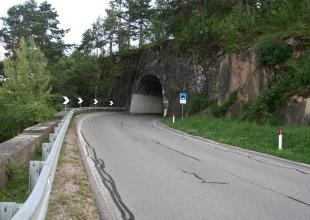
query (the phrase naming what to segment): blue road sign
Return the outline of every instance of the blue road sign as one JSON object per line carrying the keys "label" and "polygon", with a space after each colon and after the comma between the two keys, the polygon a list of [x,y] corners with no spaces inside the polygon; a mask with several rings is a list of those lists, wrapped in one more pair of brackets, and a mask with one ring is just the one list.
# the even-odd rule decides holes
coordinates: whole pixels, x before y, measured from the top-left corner
{"label": "blue road sign", "polygon": [[186,104],[187,100],[187,93],[183,93],[185,92],[181,93],[180,94],[180,104]]}

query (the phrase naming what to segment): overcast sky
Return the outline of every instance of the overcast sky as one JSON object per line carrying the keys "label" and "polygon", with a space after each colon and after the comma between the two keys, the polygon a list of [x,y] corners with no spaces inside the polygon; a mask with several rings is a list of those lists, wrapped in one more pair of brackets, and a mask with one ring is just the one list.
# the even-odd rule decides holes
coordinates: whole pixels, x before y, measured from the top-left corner
{"label": "overcast sky", "polygon": [[[67,43],[80,43],[82,34],[86,29],[90,28],[92,23],[100,16],[102,17],[105,16],[105,9],[107,8],[108,0],[83,0],[79,1],[73,0],[47,0],[58,13],[60,23],[60,27],[66,29],[70,28],[70,32],[66,34],[65,41]],[[6,16],[9,8],[17,4],[21,4],[25,2],[25,0],[0,0],[0,17]],[[4,51],[3,47],[0,47],[0,60],[2,60]],[[36,0],[39,4],[45,0]],[[0,28],[2,28],[2,24],[0,24]]]}

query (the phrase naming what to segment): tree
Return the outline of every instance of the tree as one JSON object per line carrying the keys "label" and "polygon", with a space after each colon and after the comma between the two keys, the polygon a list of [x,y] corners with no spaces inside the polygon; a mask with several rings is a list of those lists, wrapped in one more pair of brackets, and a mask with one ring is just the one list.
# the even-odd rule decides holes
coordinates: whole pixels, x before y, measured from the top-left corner
{"label": "tree", "polygon": [[115,11],[112,9],[107,9],[106,12],[107,15],[105,19],[104,20],[104,24],[103,24],[105,32],[105,35],[108,42],[109,48],[109,53],[112,54],[113,50],[113,45],[116,41],[117,25],[117,20]]}
{"label": "tree", "polygon": [[0,75],[4,75],[4,65],[3,61],[0,61]]}
{"label": "tree", "polygon": [[167,14],[168,2],[165,0],[156,0],[155,10],[153,10],[153,12],[150,17],[150,25],[151,41],[159,42],[163,41],[168,40],[169,36],[167,25],[167,21],[168,17]]}
{"label": "tree", "polygon": [[10,8],[7,12],[7,17],[0,18],[3,22],[3,27],[0,31],[0,35],[5,45],[5,49],[9,52],[5,55],[14,57],[16,56],[15,51],[19,47],[19,43],[22,37],[26,38],[31,37],[33,38],[36,44],[43,52],[49,61],[57,58],[63,54],[63,52],[67,45],[64,44],[63,39],[64,36],[68,31],[59,28],[58,15],[54,8],[52,8],[51,4],[44,2],[39,5],[35,0],[29,0],[24,3],[16,5]]}
{"label": "tree", "polygon": [[147,37],[149,33],[149,28],[152,11],[151,8],[151,0],[137,0],[132,2],[131,7],[132,7],[130,11],[131,13],[131,17],[135,24],[134,28],[135,30],[136,36],[138,37],[139,41],[139,47],[143,46]]}
{"label": "tree", "polygon": [[124,49],[128,49],[130,45],[128,44],[130,36],[129,37],[130,33],[128,33],[128,29],[127,25],[128,23],[126,19],[126,12],[128,4],[127,5],[127,0],[111,0],[110,3],[110,9],[114,17],[115,21],[115,26],[113,29],[115,30],[116,38],[116,43],[118,46],[118,50],[120,51]]}
{"label": "tree", "polygon": [[73,100],[79,97],[83,97],[83,105],[91,105],[96,93],[97,97],[103,98],[107,93],[107,81],[105,77],[108,73],[107,71],[104,76],[104,70],[108,71],[104,63],[104,56],[97,57],[93,55],[81,53],[80,51],[76,51],[71,55],[62,57],[57,63],[53,64],[52,70],[53,72],[53,80],[52,78],[53,91],[61,95],[65,95],[69,97]]}
{"label": "tree", "polygon": [[98,57],[100,53],[104,52],[104,47],[107,43],[104,27],[104,21],[103,19],[99,17],[96,21],[96,22],[92,24],[92,27],[84,32],[82,38],[82,42],[79,48],[79,50],[83,51],[84,53],[89,54],[93,51],[96,55]]}
{"label": "tree", "polygon": [[12,60],[8,59],[4,60],[4,69],[5,75],[9,78],[0,89],[0,115],[4,118],[1,118],[0,134],[2,134],[2,139],[7,138],[14,135],[26,127],[38,122],[46,120],[54,113],[48,105],[48,100],[50,97],[49,83],[50,79],[49,73],[47,70],[47,63],[43,54],[30,37],[28,40],[21,38],[20,44],[20,48],[15,51],[16,59]]}

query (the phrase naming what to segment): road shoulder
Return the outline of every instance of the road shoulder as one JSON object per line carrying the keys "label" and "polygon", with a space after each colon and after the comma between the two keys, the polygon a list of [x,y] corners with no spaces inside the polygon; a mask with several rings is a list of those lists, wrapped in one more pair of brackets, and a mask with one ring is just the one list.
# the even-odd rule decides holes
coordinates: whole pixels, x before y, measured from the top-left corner
{"label": "road shoulder", "polygon": [[261,158],[268,161],[265,162],[276,163],[281,163],[287,165],[289,169],[290,168],[296,169],[299,171],[303,173],[310,174],[310,165],[285,159],[262,153],[245,149],[239,147],[221,143],[211,140],[198,136],[188,134],[182,131],[172,128],[157,120],[158,121],[154,121],[154,127],[155,127],[159,129],[166,130],[166,131],[185,136],[194,140],[202,142],[216,145],[216,146],[224,148],[229,151],[234,152],[238,154],[242,154],[247,157],[252,157]]}
{"label": "road shoulder", "polygon": [[73,120],[66,134],[59,159],[51,194],[50,198],[48,211],[46,219],[51,220],[81,219],[100,219],[100,218],[94,199],[81,158],[78,143],[78,137],[75,128],[75,123]]}

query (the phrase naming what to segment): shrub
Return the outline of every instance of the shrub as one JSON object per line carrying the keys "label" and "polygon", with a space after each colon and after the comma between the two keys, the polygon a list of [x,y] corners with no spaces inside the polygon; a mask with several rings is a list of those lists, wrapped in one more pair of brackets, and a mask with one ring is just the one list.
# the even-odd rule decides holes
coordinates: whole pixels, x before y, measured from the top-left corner
{"label": "shrub", "polygon": [[265,88],[257,99],[253,102],[249,103],[245,105],[242,111],[241,118],[257,122],[262,124],[266,122],[273,125],[279,123],[277,116],[281,111],[287,102],[288,98],[294,94],[299,93],[308,93],[310,90],[310,54],[306,53],[299,58],[290,60],[288,64],[288,68],[280,74],[279,78],[274,77],[269,83],[269,85]]}
{"label": "shrub", "polygon": [[295,87],[300,89],[309,91],[310,89],[310,52],[306,52],[308,53],[303,54],[299,59],[290,61],[288,65],[289,67],[289,73],[290,71],[294,78],[293,82],[295,85]]}
{"label": "shrub", "polygon": [[203,94],[195,92],[192,92],[190,96],[190,100],[189,104],[188,113],[189,115],[193,115],[203,110],[208,107],[211,103],[211,101],[206,98]]}
{"label": "shrub", "polygon": [[219,106],[215,104],[212,107],[212,114],[216,117],[221,117],[225,115],[225,114],[228,110],[237,100],[237,91],[235,91],[230,94],[229,95],[228,99],[225,101],[223,105]]}
{"label": "shrub", "polygon": [[275,38],[272,38],[268,37],[261,40],[260,40],[256,47],[256,58],[257,64],[261,65],[262,66],[270,66],[284,63],[287,59],[291,57],[293,52],[291,47],[283,42]]}

